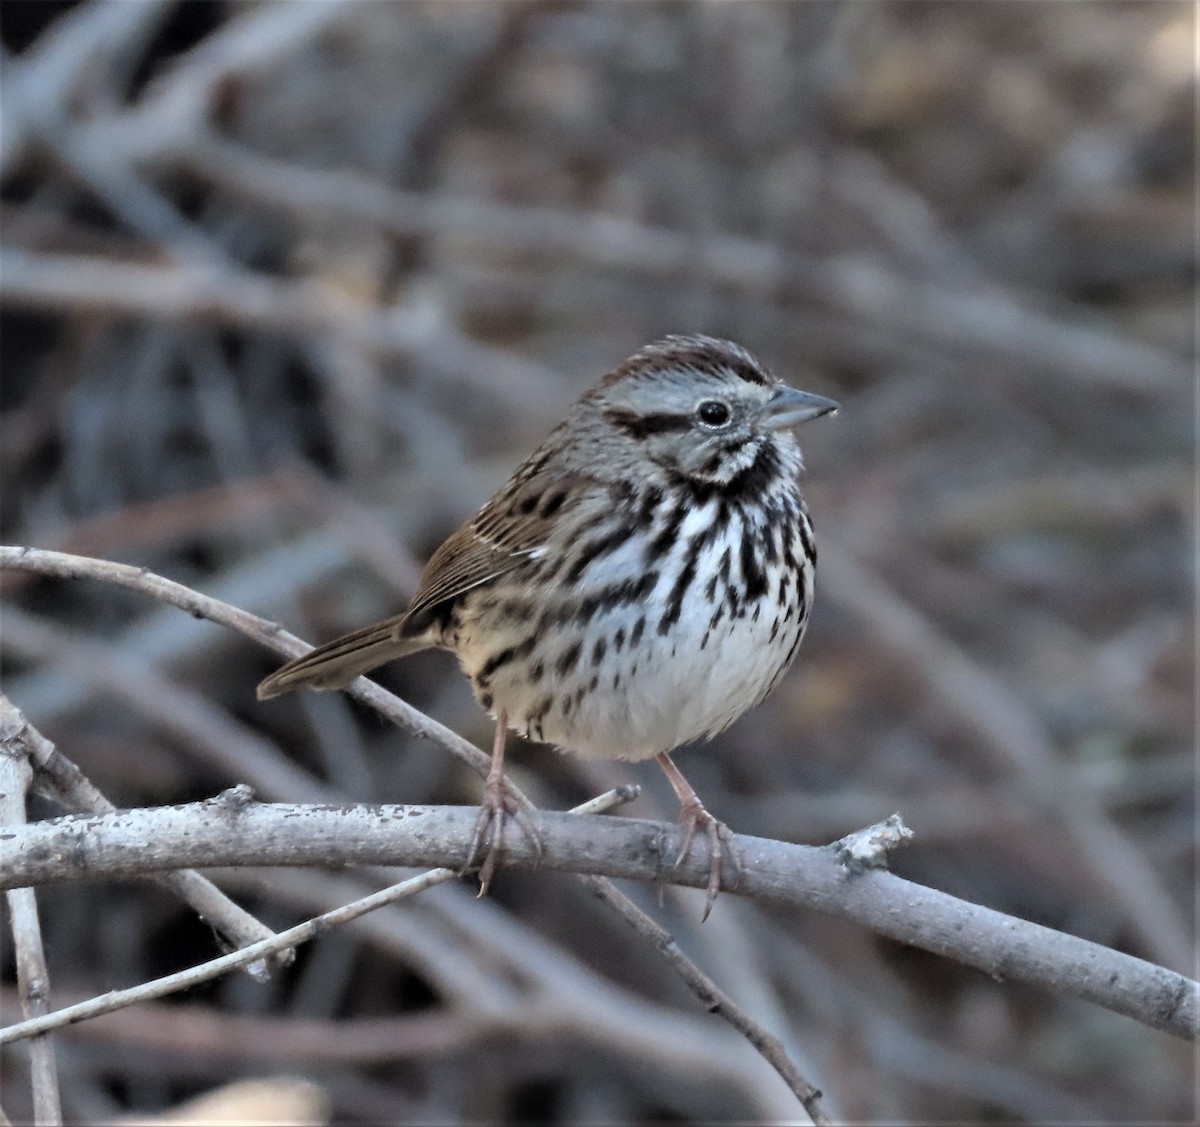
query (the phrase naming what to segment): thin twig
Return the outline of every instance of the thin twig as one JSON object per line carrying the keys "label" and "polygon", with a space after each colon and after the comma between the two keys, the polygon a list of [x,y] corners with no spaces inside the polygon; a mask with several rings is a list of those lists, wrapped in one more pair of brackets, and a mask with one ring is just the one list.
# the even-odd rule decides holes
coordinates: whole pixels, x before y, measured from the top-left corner
{"label": "thin twig", "polygon": [[789,1057],[780,1039],[767,1031],[725,993],[684,954],[671,934],[638,907],[609,880],[589,876],[584,882],[609,906],[620,914],[639,936],[653,944],[667,962],[710,1012],[720,1016],[738,1030],[775,1070],[795,1095],[816,1125],[826,1125],[832,1122],[825,1114],[820,1103],[822,1092],[802,1076]]}
{"label": "thin twig", "polygon": [[[35,893],[31,887],[9,889],[6,894],[10,917],[22,1010],[28,1020],[38,1020],[49,1012],[49,975],[43,946]],[[7,833],[26,823],[26,795],[34,772],[21,737],[21,727],[10,713],[0,711],[0,824]],[[30,1048],[31,1079],[35,1122],[40,1127],[51,1127],[63,1123],[54,1042],[43,1034],[33,1039]]]}

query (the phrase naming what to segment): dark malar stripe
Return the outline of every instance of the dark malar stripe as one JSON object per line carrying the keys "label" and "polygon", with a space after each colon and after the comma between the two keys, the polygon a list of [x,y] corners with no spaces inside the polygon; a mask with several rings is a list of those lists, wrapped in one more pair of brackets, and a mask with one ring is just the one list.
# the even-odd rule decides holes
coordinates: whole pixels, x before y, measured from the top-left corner
{"label": "dark malar stripe", "polygon": [[679,474],[673,475],[671,484],[689,491],[697,504],[705,504],[715,498],[727,503],[750,502],[761,504],[763,498],[768,495],[780,472],[778,456],[771,442],[766,442],[759,449],[753,461],[724,483],[710,479],[689,477]]}

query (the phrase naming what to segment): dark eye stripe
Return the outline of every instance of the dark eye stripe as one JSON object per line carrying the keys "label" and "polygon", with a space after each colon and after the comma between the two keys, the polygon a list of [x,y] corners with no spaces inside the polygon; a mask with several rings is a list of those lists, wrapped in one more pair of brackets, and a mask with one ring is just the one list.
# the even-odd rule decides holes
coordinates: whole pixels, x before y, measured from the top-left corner
{"label": "dark eye stripe", "polygon": [[615,408],[606,411],[604,415],[606,420],[635,439],[642,439],[653,434],[689,430],[693,422],[690,415],[660,413],[656,414],[641,414],[628,410]]}

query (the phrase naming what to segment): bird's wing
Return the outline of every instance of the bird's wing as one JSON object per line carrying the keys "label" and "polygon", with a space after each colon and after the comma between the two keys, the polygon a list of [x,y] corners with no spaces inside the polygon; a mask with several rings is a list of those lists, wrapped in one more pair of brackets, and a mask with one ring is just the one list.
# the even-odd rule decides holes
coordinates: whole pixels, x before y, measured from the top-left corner
{"label": "bird's wing", "polygon": [[420,585],[405,616],[414,628],[423,620],[423,612],[496,579],[537,558],[546,547],[564,510],[570,512],[579,502],[582,495],[598,489],[597,482],[582,474],[566,476],[535,471],[516,475],[505,488],[437,549],[424,569]]}

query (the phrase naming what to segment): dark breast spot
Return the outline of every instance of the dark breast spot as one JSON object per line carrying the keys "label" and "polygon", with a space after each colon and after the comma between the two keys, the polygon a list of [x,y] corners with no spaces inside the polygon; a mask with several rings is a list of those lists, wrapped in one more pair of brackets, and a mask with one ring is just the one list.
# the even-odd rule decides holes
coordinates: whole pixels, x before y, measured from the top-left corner
{"label": "dark breast spot", "polygon": [[747,600],[754,601],[766,594],[768,585],[766,573],[759,555],[761,540],[750,527],[744,527],[741,543],[741,567]]}
{"label": "dark breast spot", "polygon": [[571,644],[563,653],[558,660],[555,667],[557,674],[561,677],[566,677],[575,667],[581,654],[582,644],[578,641]]}
{"label": "dark breast spot", "polygon": [[628,540],[635,530],[634,524],[622,520],[605,533],[581,545],[573,562],[563,578],[569,584],[575,583],[591,563],[613,552]]}
{"label": "dark breast spot", "polygon": [[536,634],[531,634],[520,643],[506,648],[494,654],[487,659],[476,675],[476,681],[481,684],[486,684],[499,668],[515,660],[523,659],[531,654],[536,644],[537,638]]}

